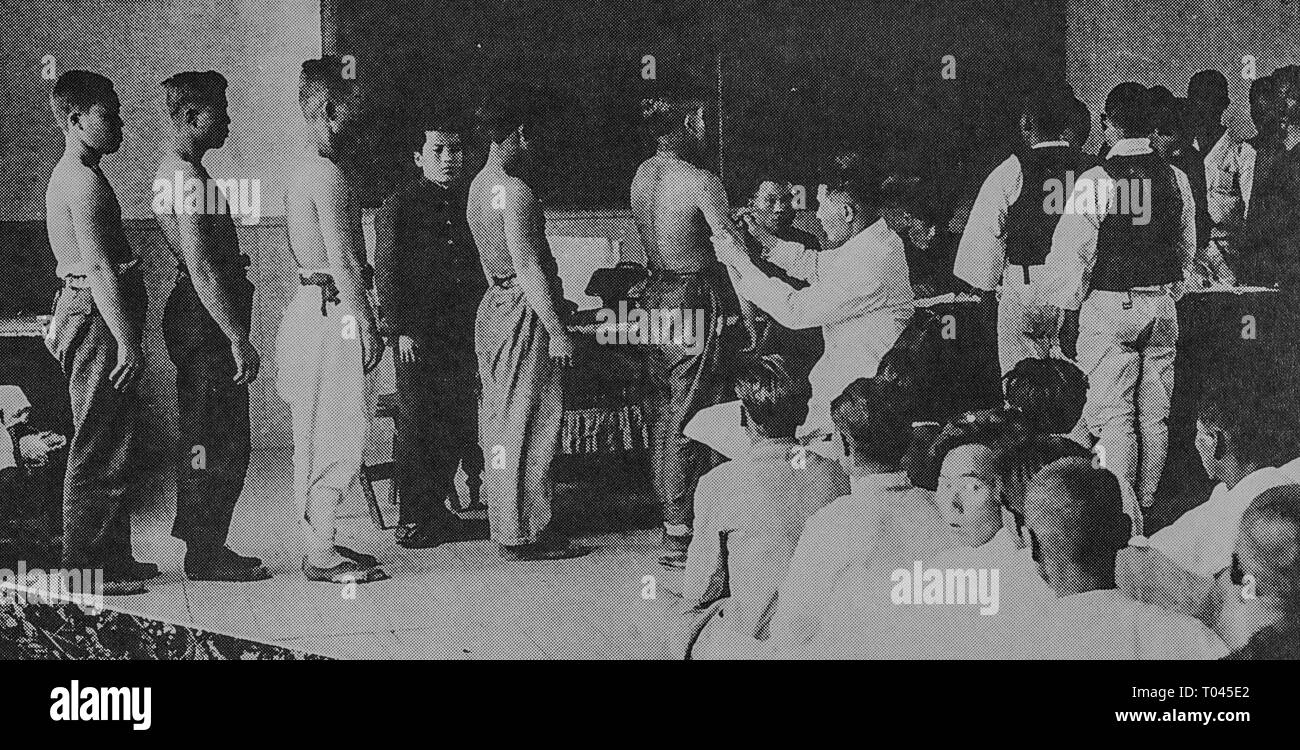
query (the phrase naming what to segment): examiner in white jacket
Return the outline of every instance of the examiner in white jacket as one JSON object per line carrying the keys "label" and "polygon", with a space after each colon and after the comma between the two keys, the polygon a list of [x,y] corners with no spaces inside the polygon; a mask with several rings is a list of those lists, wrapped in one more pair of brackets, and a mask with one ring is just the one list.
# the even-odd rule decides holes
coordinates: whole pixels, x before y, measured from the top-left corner
{"label": "examiner in white jacket", "polygon": [[792,242],[782,242],[746,217],[750,234],[764,245],[768,259],[811,282],[801,290],[760,271],[742,248],[725,239],[714,238],[719,258],[733,269],[737,292],[787,328],[798,329],[822,326],[826,350],[809,375],[812,391],[809,417],[800,434],[831,433],[830,404],[854,380],[873,377],[882,358],[894,344],[912,316],[914,300],[903,243],[881,218],[877,186],[854,175],[845,177],[826,189],[816,213],[827,235],[827,249],[816,252]]}

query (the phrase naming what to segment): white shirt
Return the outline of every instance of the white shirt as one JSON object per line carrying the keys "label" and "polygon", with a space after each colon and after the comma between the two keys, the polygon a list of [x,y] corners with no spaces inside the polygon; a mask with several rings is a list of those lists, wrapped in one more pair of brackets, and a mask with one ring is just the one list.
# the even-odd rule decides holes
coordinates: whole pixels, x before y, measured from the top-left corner
{"label": "white shirt", "polygon": [[[777,278],[769,277],[745,258],[738,267],[737,291],[786,328],[797,330],[821,325],[826,349],[808,376],[813,390],[808,425],[829,429],[829,405],[853,380],[874,376],[881,358],[891,348],[913,313],[913,296],[903,242],[881,219],[837,248],[818,251],[810,286],[797,290]],[[806,249],[796,243],[781,243],[776,254],[808,256]]]}
{"label": "white shirt", "polygon": [[[1086,192],[1093,192],[1095,210],[1067,213],[1062,216],[1053,235],[1052,248],[1045,263],[1051,288],[1047,293],[1052,304],[1065,310],[1078,310],[1091,289],[1090,274],[1097,255],[1097,242],[1100,225],[1109,210],[1110,191],[1090,189],[1098,179],[1109,179],[1103,164],[1086,171],[1080,178],[1069,200],[1071,205],[1079,205]],[[1181,232],[1178,253],[1185,276],[1192,272],[1196,252],[1195,203],[1187,175],[1176,167],[1172,167],[1182,200]],[[1153,153],[1147,138],[1118,140],[1107,156],[1127,156]],[[1181,284],[1174,284],[1173,293],[1178,294]]]}
{"label": "white shirt", "polygon": [[1202,576],[1213,577],[1231,565],[1231,558],[1238,537],[1241,518],[1250,503],[1266,490],[1279,486],[1296,483],[1294,477],[1279,468],[1266,467],[1251,473],[1230,489],[1221,483],[1215,487],[1207,501],[1185,513],[1173,523],[1149,537],[1148,545],[1163,553],[1184,569]]}
{"label": "white shirt", "polygon": [[1221,658],[1229,653],[1226,645],[1202,623],[1194,618],[1135,600],[1117,589],[1106,589],[1065,596],[1050,604],[1035,628],[1023,634],[1025,655],[1035,659],[1212,660]]}
{"label": "white shirt", "polygon": [[[1030,269],[1031,284],[1025,285],[1023,273],[1004,275],[1006,264],[1006,244],[1005,225],[1010,207],[1019,199],[1023,186],[1023,171],[1018,156],[1013,154],[990,173],[984,182],[973,205],[959,244],[954,266],[954,275],[978,289],[993,291],[1001,281],[1005,291],[1023,295],[1027,292],[1033,293],[1040,285],[1034,283],[1037,269]],[[1065,141],[1052,141],[1033,145],[1033,149],[1070,145]]]}
{"label": "white shirt", "polygon": [[1248,213],[1254,175],[1255,149],[1248,143],[1238,142],[1228,128],[1205,155],[1204,159],[1209,215],[1217,230],[1219,224],[1238,224]]}
{"label": "white shirt", "polygon": [[807,519],[787,574],[779,590],[776,609],[770,624],[770,642],[777,648],[799,648],[816,634],[824,612],[834,611],[843,606],[841,599],[854,594],[845,590],[845,579],[867,570],[874,580],[876,571],[883,571],[884,581],[895,568],[906,567],[960,543],[956,535],[944,521],[931,492],[911,485],[905,472],[849,478],[853,493],[829,503]]}

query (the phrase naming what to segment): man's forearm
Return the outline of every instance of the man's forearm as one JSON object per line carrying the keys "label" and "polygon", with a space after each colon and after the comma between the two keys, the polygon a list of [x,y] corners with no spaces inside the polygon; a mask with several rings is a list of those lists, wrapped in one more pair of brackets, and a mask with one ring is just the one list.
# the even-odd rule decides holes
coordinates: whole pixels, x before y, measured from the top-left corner
{"label": "man's forearm", "polygon": [[521,286],[528,301],[544,328],[553,336],[566,334],[558,308],[559,301],[550,281],[538,265],[527,265],[516,269],[517,281]]}
{"label": "man's forearm", "polygon": [[232,343],[249,340],[249,332],[241,320],[225,288],[210,269],[197,272],[191,267],[191,273],[196,293],[212,318],[224,334]]}
{"label": "man's forearm", "polygon": [[88,272],[88,277],[94,302],[109,329],[120,347],[134,348],[139,346],[140,334],[133,320],[124,311],[119,281],[115,269],[101,265],[94,265]]}

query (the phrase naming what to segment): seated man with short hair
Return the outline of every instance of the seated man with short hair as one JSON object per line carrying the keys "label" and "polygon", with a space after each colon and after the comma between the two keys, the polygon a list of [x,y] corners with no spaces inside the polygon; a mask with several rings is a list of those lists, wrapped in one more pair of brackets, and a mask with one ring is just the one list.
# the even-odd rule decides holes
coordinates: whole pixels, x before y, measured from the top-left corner
{"label": "seated man with short hair", "polygon": [[1055,659],[1218,659],[1228,652],[1223,642],[1203,624],[1187,615],[1134,599],[1115,586],[1115,558],[1130,536],[1130,520],[1124,513],[1118,476],[1081,458],[1065,458],[1048,465],[1033,478],[1026,492],[1026,524],[1033,555],[1041,574],[1058,596],[1033,628],[1024,629],[1026,655],[1032,658]]}
{"label": "seated man with short hair", "polygon": [[904,387],[895,382],[877,378],[852,381],[830,407],[843,453],[842,462],[850,477],[851,493],[830,503],[808,519],[780,591],[770,628],[772,645],[778,651],[796,651],[815,636],[825,612],[838,610],[845,594],[843,580],[857,571],[895,570],[960,543],[943,519],[932,492],[912,486],[901,464],[911,438],[910,398]]}
{"label": "seated man with short hair", "polygon": [[1300,486],[1288,485],[1267,490],[1254,500],[1243,515],[1233,560],[1231,583],[1236,596],[1225,596],[1225,615],[1220,621],[1235,625],[1231,630],[1221,626],[1218,631],[1235,650],[1225,658],[1233,660],[1300,660]]}
{"label": "seated man with short hair", "polygon": [[705,473],[697,486],[695,532],[687,556],[683,596],[699,611],[722,599],[701,631],[691,651],[691,658],[734,658],[767,638],[767,628],[778,592],[807,517],[850,490],[848,477],[839,465],[805,449],[795,441],[795,430],[807,416],[810,389],[806,378],[792,378],[781,356],[769,355],[754,359],[738,372],[736,388],[742,404],[741,419],[751,443],[748,452]]}

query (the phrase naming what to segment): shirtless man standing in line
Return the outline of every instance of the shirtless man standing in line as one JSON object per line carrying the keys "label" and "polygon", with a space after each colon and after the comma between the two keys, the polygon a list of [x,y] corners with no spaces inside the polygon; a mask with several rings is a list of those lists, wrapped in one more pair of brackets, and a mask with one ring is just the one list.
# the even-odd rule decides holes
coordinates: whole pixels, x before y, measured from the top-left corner
{"label": "shirtless man standing in line", "polygon": [[553,487],[551,464],[558,450],[563,417],[563,368],[571,366],[575,345],[564,326],[565,302],[556,264],[545,236],[543,208],[524,178],[537,141],[538,112],[534,104],[517,95],[487,103],[477,112],[481,130],[492,139],[487,162],[470,184],[466,216],[490,286],[479,307],[474,330],[482,390],[479,417],[485,467],[481,495],[488,507],[491,539],[498,544],[501,556],[511,561],[568,559],[588,554],[591,549],[575,546],[549,532]]}
{"label": "shirtless man standing in line", "polygon": [[306,548],[302,568],[308,580],[340,583],[381,581],[388,577],[374,559],[335,544],[337,509],[346,491],[358,480],[370,416],[364,400],[365,376],[376,368],[384,352],[365,278],[366,263],[361,218],[350,176],[345,171],[345,150],[354,133],[360,104],[356,81],[343,79],[343,63],[335,56],[304,62],[300,82],[300,101],[306,120],[307,147],[298,156],[287,185],[286,214],[291,253],[298,263],[299,290],[287,307],[276,339],[277,392],[291,406],[294,450],[294,492]]}
{"label": "shirtless man standing in line", "polygon": [[682,310],[684,320],[693,320],[695,310],[704,310],[703,346],[692,346],[693,353],[676,340],[659,343],[649,360],[653,391],[647,398],[647,416],[652,426],[652,458],[655,488],[663,507],[665,566],[682,569],[691,539],[694,493],[699,477],[719,462],[716,452],[682,434],[686,425],[699,410],[734,398],[733,387],[724,370],[744,345],[744,329],[738,327],[741,309],[726,267],[718,261],[711,242],[712,235],[726,235],[743,248],[744,238],[731,221],[726,193],[717,175],[690,162],[699,153],[705,132],[703,95],[681,85],[643,102],[643,114],[658,143],[657,153],[639,166],[631,187],[631,206],[647,255],[650,276],[643,298],[646,309]]}
{"label": "shirtless man standing in line", "polygon": [[141,337],[147,303],[142,273],[124,234],[119,203],[99,164],[103,156],[117,151],[123,140],[120,101],[110,80],[93,72],[67,71],[56,80],[50,99],[54,115],[65,136],[65,152],[52,172],[46,195],[46,227],[62,284],[45,344],[58,360],[68,383],[74,428],[67,461],[64,492],[62,566],[68,569],[103,568],[106,594],[144,593],[141,581],[158,576],[157,565],[136,561],[132,555],[129,495],[135,466],[140,403],[134,388],[144,366]]}

